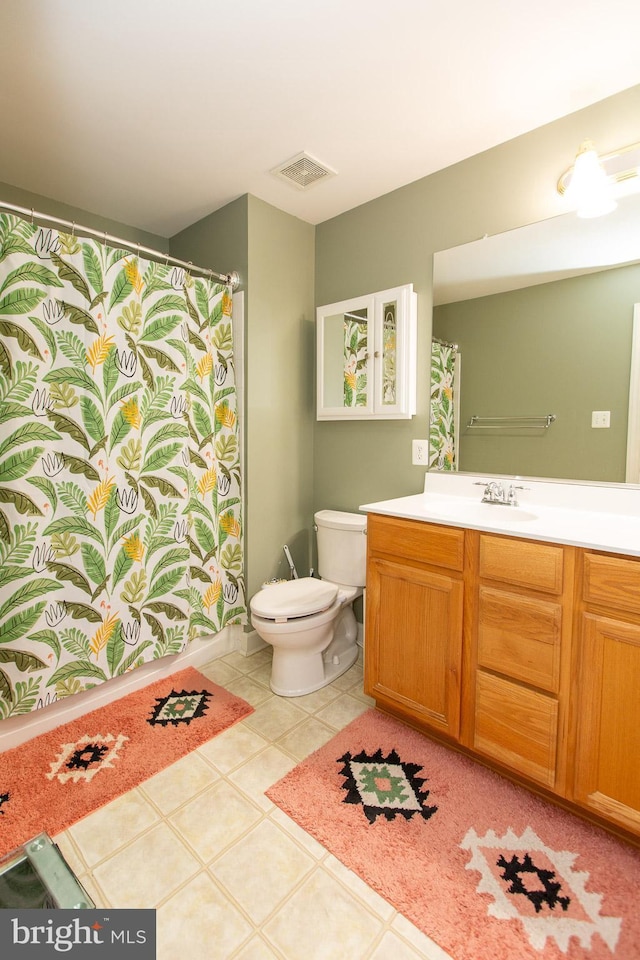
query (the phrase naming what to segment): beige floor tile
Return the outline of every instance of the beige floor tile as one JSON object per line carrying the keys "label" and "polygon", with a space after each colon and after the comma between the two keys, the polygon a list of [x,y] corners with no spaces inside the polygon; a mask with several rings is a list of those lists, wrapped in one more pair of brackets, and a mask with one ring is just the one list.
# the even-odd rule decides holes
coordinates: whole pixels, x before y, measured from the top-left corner
{"label": "beige floor tile", "polygon": [[228,960],[242,943],[251,935],[252,927],[206,872],[202,872],[159,907],[157,914],[157,960],[175,960],[179,957],[187,957],[191,960]]}
{"label": "beige floor tile", "polygon": [[413,950],[408,944],[403,941],[393,932],[387,931],[384,935],[380,943],[370,956],[370,960],[399,960],[421,960],[422,955]]}
{"label": "beige floor tile", "polygon": [[222,659],[217,659],[208,664],[198,667],[199,671],[214,682],[226,688],[228,683],[235,679],[239,678],[242,674]]}
{"label": "beige floor tile", "polygon": [[261,666],[265,664],[271,664],[273,656],[273,650],[271,645],[266,645],[250,657],[252,663]]}
{"label": "beige floor tile", "polygon": [[269,814],[269,819],[276,823],[286,831],[292,838],[318,861],[329,855],[325,847],[323,846],[278,807],[274,805]]}
{"label": "beige floor tile", "polygon": [[254,805],[237,789],[225,781],[221,781],[186,805],[169,818],[171,824],[197,853],[204,863],[209,863],[221,852],[240,837],[260,819],[261,815]]}
{"label": "beige floor tile", "polygon": [[166,815],[170,813],[215,782],[219,775],[216,770],[195,752],[189,754],[143,783],[139,789],[147,797]]}
{"label": "beige floor tile", "polygon": [[200,870],[201,866],[175,834],[165,823],[160,823],[97,867],[93,872],[96,881],[104,891],[112,906],[124,908],[153,908],[183,885],[188,879]]}
{"label": "beige floor tile", "polygon": [[396,932],[403,938],[417,951],[419,955],[427,960],[452,960],[449,954],[444,951],[441,947],[430,938],[423,933],[401,914],[398,914],[391,924],[391,929]]}
{"label": "beige floor tile", "polygon": [[260,936],[255,936],[237,953],[233,955],[233,960],[279,960],[280,954],[275,954],[273,951]]}
{"label": "beige floor tile", "polygon": [[294,698],[295,705],[303,709],[309,713],[313,713],[325,706],[340,695],[340,691],[333,686],[333,684],[329,684],[309,694]]}
{"label": "beige floor tile", "polygon": [[250,678],[261,685],[270,690],[270,681],[272,669],[271,658],[269,661],[260,665],[249,674]]}
{"label": "beige floor tile", "polygon": [[280,779],[296,765],[296,761],[275,746],[271,746],[230,774],[229,779],[241,790],[264,810],[268,810],[272,805],[271,801],[264,795],[264,791]]}
{"label": "beige floor tile", "polygon": [[225,686],[227,690],[241,697],[253,706],[256,707],[267,700],[271,699],[274,695],[268,687],[258,682],[254,678],[254,674],[249,675],[240,675]]}
{"label": "beige floor tile", "polygon": [[256,926],[261,924],[284,899],[289,895],[302,879],[315,866],[316,861],[302,850],[279,826],[265,819],[210,867],[211,873],[232,896]]}
{"label": "beige floor tile", "polygon": [[355,895],[365,902],[367,907],[374,912],[386,923],[392,919],[396,912],[395,908],[369,886],[358,876],[330,853],[323,863],[324,868],[339,880]]}
{"label": "beige floor tile", "polygon": [[222,662],[236,670],[242,674],[248,674],[264,664],[264,655],[266,651],[259,651],[249,656],[245,656],[236,650],[222,657]]}
{"label": "beige floor tile", "polygon": [[349,695],[361,700],[369,707],[375,707],[376,703],[375,699],[365,694],[363,690],[361,685],[351,688],[348,692]]}
{"label": "beige floor tile", "polygon": [[125,794],[69,827],[69,832],[85,862],[90,868],[128,843],[159,820],[158,814],[140,791],[136,789]]}
{"label": "beige floor tile", "polygon": [[247,725],[266,738],[272,740],[276,740],[290,730],[297,724],[306,719],[308,714],[296,706],[290,700],[280,697],[273,697],[265,703],[257,707],[254,713],[244,721]]}
{"label": "beige floor tile", "polygon": [[381,921],[371,913],[336,880],[326,873],[321,867],[317,867],[311,876],[286,902],[273,919],[264,925],[263,931],[271,943],[284,954],[288,960],[336,960],[340,958],[365,958],[383,928]]}
{"label": "beige floor tile", "polygon": [[352,687],[355,683],[362,682],[363,674],[363,670],[360,664],[356,662],[350,669],[332,682],[331,686],[338,690],[345,691]]}
{"label": "beige floor tile", "polygon": [[226,731],[203,744],[197,751],[209,762],[213,764],[221,773],[225,774],[237,767],[268,746],[269,742],[246,726],[242,721]]}
{"label": "beige floor tile", "polygon": [[322,746],[336,734],[335,730],[312,717],[311,717],[278,740],[278,745],[293,755],[297,760],[301,760]]}
{"label": "beige floor tile", "polygon": [[316,714],[317,719],[321,720],[331,726],[336,730],[341,730],[350,722],[361,714],[367,709],[367,705],[360,700],[348,694],[344,694]]}

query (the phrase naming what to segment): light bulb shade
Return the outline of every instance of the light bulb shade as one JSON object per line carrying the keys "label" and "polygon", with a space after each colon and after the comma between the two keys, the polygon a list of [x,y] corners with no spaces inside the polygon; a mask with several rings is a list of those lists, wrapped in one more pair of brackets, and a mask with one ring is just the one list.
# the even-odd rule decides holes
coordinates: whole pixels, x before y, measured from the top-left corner
{"label": "light bulb shade", "polygon": [[576,209],[577,215],[581,217],[597,217],[615,210],[617,203],[613,200],[611,185],[603,167],[592,144],[586,142],[576,158],[570,181],[566,191],[566,196],[569,201]]}

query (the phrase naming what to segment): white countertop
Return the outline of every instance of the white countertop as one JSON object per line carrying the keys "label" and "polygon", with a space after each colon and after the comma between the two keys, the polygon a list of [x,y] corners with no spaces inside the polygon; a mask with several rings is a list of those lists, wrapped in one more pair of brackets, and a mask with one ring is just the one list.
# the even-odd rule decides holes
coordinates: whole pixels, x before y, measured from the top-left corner
{"label": "white countertop", "polygon": [[[426,474],[424,493],[360,505],[362,511],[446,525],[477,529],[499,534],[571,545],[640,557],[640,491],[634,491],[636,498],[618,488],[604,487],[593,490],[591,497],[571,484],[557,483],[554,489],[539,489],[543,482],[524,481],[527,490],[518,493],[520,509],[502,505],[481,505],[483,490],[477,484],[482,481],[466,476],[449,484],[438,478],[434,483],[432,474]],[[510,478],[504,484],[520,484],[518,480]],[[575,501],[576,508],[567,504]]]}

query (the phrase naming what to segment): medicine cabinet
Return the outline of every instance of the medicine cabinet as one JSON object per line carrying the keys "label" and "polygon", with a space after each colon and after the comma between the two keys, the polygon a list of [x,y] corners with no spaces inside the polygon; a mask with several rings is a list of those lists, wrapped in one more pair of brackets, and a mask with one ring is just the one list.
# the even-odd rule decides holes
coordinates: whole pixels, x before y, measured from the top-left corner
{"label": "medicine cabinet", "polygon": [[317,308],[317,420],[368,419],[410,419],[416,412],[416,352],[417,298],[412,283]]}

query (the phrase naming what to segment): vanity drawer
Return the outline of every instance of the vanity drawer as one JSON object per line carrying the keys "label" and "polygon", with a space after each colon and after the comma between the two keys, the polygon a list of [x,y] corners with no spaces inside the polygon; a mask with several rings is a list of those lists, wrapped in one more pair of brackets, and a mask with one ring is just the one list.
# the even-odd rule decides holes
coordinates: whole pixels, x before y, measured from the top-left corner
{"label": "vanity drawer", "polygon": [[638,613],[640,609],[640,561],[584,552],[584,601],[601,604]]}
{"label": "vanity drawer", "polygon": [[506,766],[548,787],[553,787],[555,782],[558,716],[558,704],[554,697],[527,689],[514,682],[479,671],[477,676],[474,743],[476,749]]}
{"label": "vanity drawer", "polygon": [[464,562],[464,545],[465,535],[463,529],[369,514],[367,524],[367,536],[369,554],[386,555],[437,566],[456,571],[462,571]]}
{"label": "vanity drawer", "polygon": [[518,540],[508,537],[481,535],[479,569],[480,576],[557,595],[562,592],[563,576],[563,551],[562,547],[540,542]]}
{"label": "vanity drawer", "polygon": [[559,688],[562,611],[560,603],[501,591],[481,586],[479,593],[478,661],[481,666],[556,694]]}

